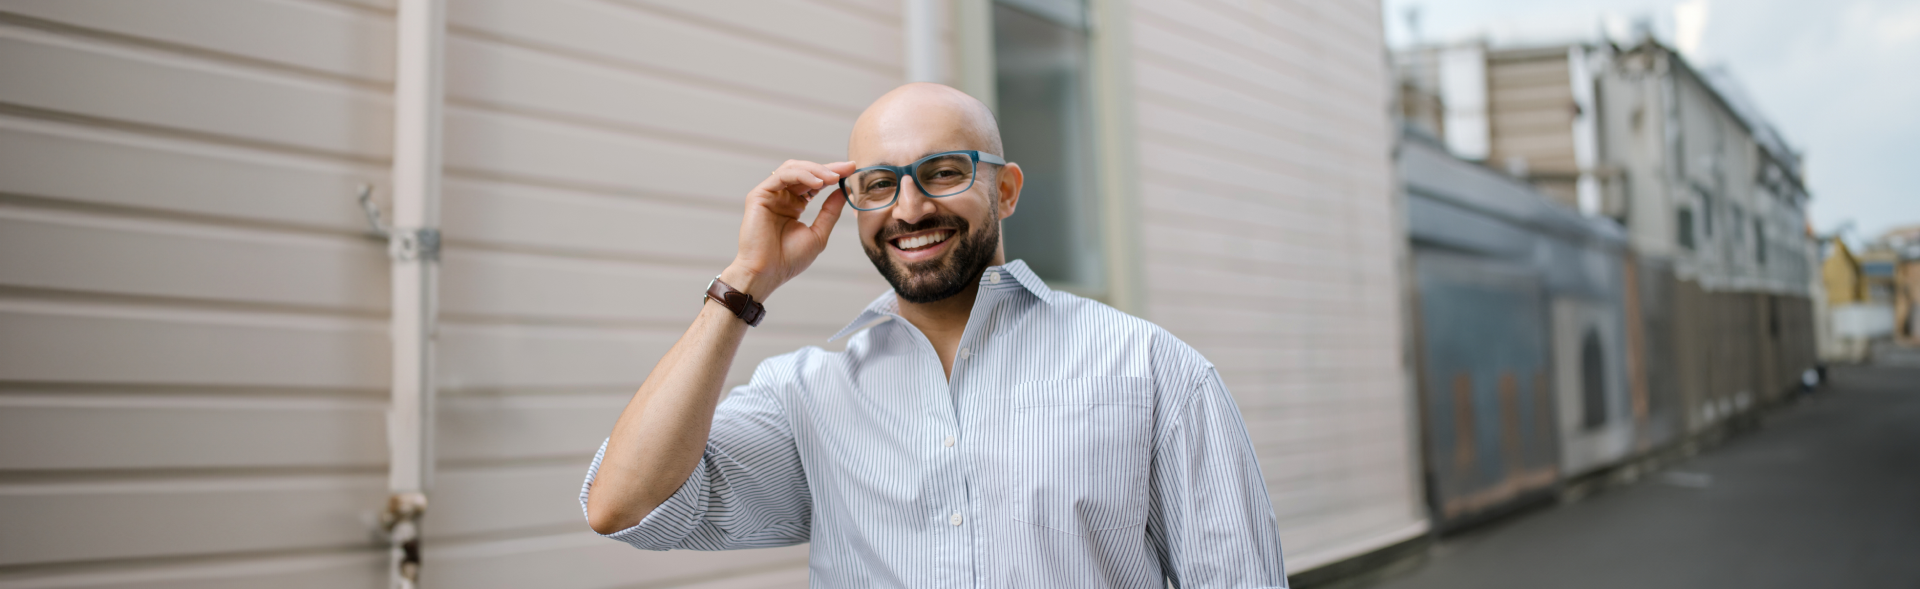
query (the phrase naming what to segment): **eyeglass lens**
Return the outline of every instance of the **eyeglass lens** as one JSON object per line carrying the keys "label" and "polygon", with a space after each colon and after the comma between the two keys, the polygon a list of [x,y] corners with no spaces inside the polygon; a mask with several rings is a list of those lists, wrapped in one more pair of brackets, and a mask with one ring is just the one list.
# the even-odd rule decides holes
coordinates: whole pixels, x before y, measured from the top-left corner
{"label": "eyeglass lens", "polygon": [[[966,154],[944,154],[919,162],[913,171],[914,181],[919,189],[929,197],[941,197],[954,195],[969,188],[975,171],[972,158]],[[894,170],[876,169],[857,172],[847,180],[848,197],[854,206],[864,209],[872,209],[889,204],[897,195],[900,183]]]}

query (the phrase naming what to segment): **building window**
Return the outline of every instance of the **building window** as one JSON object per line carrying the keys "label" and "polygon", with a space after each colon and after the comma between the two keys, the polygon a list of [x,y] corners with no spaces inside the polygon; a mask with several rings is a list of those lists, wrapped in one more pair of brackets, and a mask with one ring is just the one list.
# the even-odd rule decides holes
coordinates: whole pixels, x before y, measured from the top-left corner
{"label": "building window", "polygon": [[1758,264],[1764,266],[1767,261],[1767,248],[1766,237],[1763,223],[1759,219],[1755,219],[1753,230],[1756,260]]}
{"label": "building window", "polygon": [[1682,206],[1677,209],[1676,220],[1677,233],[1676,238],[1681,247],[1690,251],[1696,249],[1696,243],[1694,233],[1694,215],[1691,208]]}
{"label": "building window", "polygon": [[1582,427],[1586,429],[1595,429],[1605,425],[1608,416],[1606,399],[1604,354],[1599,336],[1596,331],[1588,330],[1583,339],[1581,358]]}
{"label": "building window", "polygon": [[1702,236],[1710,238],[1714,236],[1714,223],[1716,210],[1711,196],[1703,193],[1701,197],[1701,210]]}
{"label": "building window", "polygon": [[1097,291],[1104,282],[1095,181],[1090,84],[1090,55],[1087,9],[1084,0],[997,0],[993,6],[993,34],[997,115],[1009,161],[1019,163],[1026,176],[1017,212],[1003,223],[1007,259],[1023,259],[1038,276],[1072,290]]}
{"label": "building window", "polygon": [[1742,210],[1736,205],[1729,204],[1724,208],[1728,217],[1728,229],[1729,237],[1736,245],[1743,245],[1746,237],[1744,233],[1745,221],[1745,216]]}

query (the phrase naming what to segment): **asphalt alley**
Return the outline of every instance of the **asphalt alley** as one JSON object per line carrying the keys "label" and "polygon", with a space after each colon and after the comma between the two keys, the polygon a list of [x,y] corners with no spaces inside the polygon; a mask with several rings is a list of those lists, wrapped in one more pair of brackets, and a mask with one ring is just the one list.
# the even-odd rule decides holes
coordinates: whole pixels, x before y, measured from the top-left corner
{"label": "asphalt alley", "polygon": [[1439,542],[1421,566],[1366,586],[1375,589],[1622,588],[1883,588],[1920,589],[1920,368],[1836,367],[1820,392],[1766,416],[1762,426],[1627,486],[1610,489],[1578,501],[1521,515]]}

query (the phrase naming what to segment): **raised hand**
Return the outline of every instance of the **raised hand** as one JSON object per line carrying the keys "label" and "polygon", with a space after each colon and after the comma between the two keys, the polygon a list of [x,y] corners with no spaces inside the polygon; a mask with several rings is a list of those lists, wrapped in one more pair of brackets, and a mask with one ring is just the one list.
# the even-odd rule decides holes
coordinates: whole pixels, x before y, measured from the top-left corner
{"label": "raised hand", "polygon": [[[737,256],[721,275],[722,281],[762,301],[781,285],[805,271],[823,250],[844,207],[847,197],[834,187],[840,178],[855,171],[852,161],[823,164],[789,159],[747,194]],[[811,200],[824,192],[831,192],[812,224],[803,223],[799,218]]]}

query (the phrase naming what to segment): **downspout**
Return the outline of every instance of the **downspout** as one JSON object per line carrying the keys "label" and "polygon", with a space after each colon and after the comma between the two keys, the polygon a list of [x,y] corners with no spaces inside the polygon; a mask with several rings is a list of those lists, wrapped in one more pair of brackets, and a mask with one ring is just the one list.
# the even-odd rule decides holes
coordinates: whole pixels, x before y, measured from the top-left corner
{"label": "downspout", "polygon": [[391,263],[392,405],[388,414],[390,495],[383,518],[391,542],[389,584],[393,589],[413,589],[420,585],[421,523],[433,472],[434,370],[439,234],[438,229],[442,150],[444,0],[398,0],[396,23],[397,34],[393,124],[392,227],[387,230]]}
{"label": "downspout", "polygon": [[943,40],[940,33],[935,0],[906,0],[903,13],[904,48],[906,60],[906,82],[945,82],[941,65]]}

